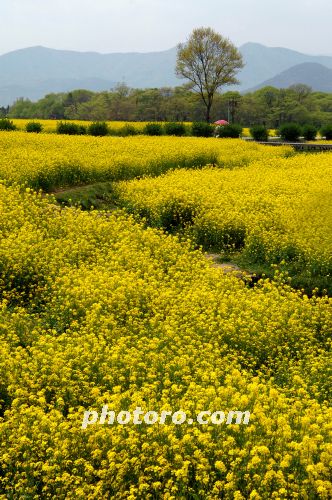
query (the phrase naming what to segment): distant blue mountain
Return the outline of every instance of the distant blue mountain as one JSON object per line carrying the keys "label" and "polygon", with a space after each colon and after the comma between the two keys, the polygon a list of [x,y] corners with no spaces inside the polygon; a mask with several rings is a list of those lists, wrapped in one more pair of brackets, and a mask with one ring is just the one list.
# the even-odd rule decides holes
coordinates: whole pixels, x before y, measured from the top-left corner
{"label": "distant blue mountain", "polygon": [[332,69],[317,63],[302,63],[286,70],[272,78],[263,82],[250,90],[254,91],[267,86],[271,86],[279,88],[286,88],[299,83],[305,84],[318,91],[325,92],[332,92]]}
{"label": "distant blue mountain", "polygon": [[42,97],[45,93],[66,91],[84,87],[89,90],[108,90],[119,82],[124,82],[131,87],[143,88],[150,87],[173,86],[183,83],[175,75],[176,48],[161,52],[141,53],[124,53],[102,54],[91,52],[81,52],[57,50],[38,46],[17,50],[0,56],[0,105],[6,105],[11,103],[19,97],[26,97],[34,100]]}
{"label": "distant blue mountain", "polygon": [[255,43],[248,43],[240,47],[246,65],[240,73],[239,78],[241,84],[237,89],[243,91],[258,86],[263,82],[272,78],[286,70],[294,66],[304,63],[317,63],[332,69],[332,57],[328,56],[318,56],[306,55],[286,48],[272,47],[267,47],[263,45]]}
{"label": "distant blue mountain", "polygon": [[[110,89],[118,82],[125,82],[128,86],[136,88],[161,87],[181,85],[184,81],[177,78],[175,74],[176,54],[176,47],[165,51],[144,53],[120,53],[102,54],[94,52],[82,52],[58,50],[39,46],[17,50],[0,56],[0,105],[10,104],[19,97],[29,98],[35,100],[51,92],[62,92],[80,88],[97,91]],[[240,85],[233,87],[240,91],[244,91],[257,86],[294,66],[304,63],[316,63],[332,69],[332,57],[326,56],[310,56],[291,50],[283,48],[272,48],[254,43],[248,43],[239,48],[247,64],[239,74]]]}

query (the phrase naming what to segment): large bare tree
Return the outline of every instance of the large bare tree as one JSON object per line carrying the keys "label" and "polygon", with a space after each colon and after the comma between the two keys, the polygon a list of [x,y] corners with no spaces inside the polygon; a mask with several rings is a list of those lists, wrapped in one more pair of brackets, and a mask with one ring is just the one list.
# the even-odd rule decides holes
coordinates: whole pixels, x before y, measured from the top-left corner
{"label": "large bare tree", "polygon": [[178,76],[189,80],[192,89],[200,94],[206,108],[206,121],[209,122],[211,109],[215,93],[221,86],[239,83],[235,76],[238,71],[244,66],[242,56],[236,47],[228,40],[210,28],[205,28],[201,27],[193,30],[186,43],[178,45],[176,72]]}

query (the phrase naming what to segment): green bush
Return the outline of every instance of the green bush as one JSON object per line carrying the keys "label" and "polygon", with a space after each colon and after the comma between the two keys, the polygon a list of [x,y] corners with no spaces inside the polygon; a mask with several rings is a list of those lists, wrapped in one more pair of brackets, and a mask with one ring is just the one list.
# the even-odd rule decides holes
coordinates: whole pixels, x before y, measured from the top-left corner
{"label": "green bush", "polygon": [[6,118],[2,118],[4,119],[0,119],[0,130],[5,131],[12,131],[17,130],[17,128],[14,123],[10,120]]}
{"label": "green bush", "polygon": [[133,136],[131,135],[136,135],[138,134],[138,130],[132,125],[128,124],[125,124],[123,127],[119,128],[116,134],[117,135],[122,137]]}
{"label": "green bush", "polygon": [[185,135],[186,133],[186,129],[184,124],[183,123],[173,122],[166,122],[164,126],[164,130],[166,135],[181,136]]}
{"label": "green bush", "polygon": [[250,134],[252,138],[256,141],[261,141],[265,142],[268,141],[268,129],[263,125],[255,125],[250,128]]}
{"label": "green bush", "polygon": [[157,123],[149,123],[147,124],[146,124],[143,130],[143,133],[146,135],[157,136],[161,136],[163,131],[162,128],[161,124]]}
{"label": "green bush", "polygon": [[36,122],[32,121],[33,122],[28,122],[25,127],[27,132],[32,133],[38,133],[42,132],[43,128],[42,124],[40,122]]}
{"label": "green bush", "polygon": [[79,125],[75,123],[67,122],[58,122],[56,130],[57,134],[78,135],[82,135],[86,134],[86,129],[83,125]]}
{"label": "green bush", "polygon": [[295,123],[288,123],[280,126],[279,130],[279,134],[282,140],[287,141],[294,142],[298,141],[301,135],[302,131],[302,130],[301,126]]}
{"label": "green bush", "polygon": [[305,140],[310,141],[311,141],[315,140],[318,132],[318,128],[315,126],[311,124],[306,124],[308,125],[304,125],[302,130],[302,134]]}
{"label": "green bush", "polygon": [[230,124],[221,127],[219,133],[219,137],[224,138],[239,138],[242,132],[242,126],[237,124]]}
{"label": "green bush", "polygon": [[108,135],[109,131],[109,129],[107,123],[103,122],[92,122],[88,127],[88,134],[94,136],[104,136]]}
{"label": "green bush", "polygon": [[206,122],[193,122],[191,128],[191,132],[193,136],[200,137],[212,137],[214,129],[214,127],[210,124]]}
{"label": "green bush", "polygon": [[332,140],[332,125],[327,125],[323,127],[322,128],[320,131],[322,137],[325,137],[326,140]]}

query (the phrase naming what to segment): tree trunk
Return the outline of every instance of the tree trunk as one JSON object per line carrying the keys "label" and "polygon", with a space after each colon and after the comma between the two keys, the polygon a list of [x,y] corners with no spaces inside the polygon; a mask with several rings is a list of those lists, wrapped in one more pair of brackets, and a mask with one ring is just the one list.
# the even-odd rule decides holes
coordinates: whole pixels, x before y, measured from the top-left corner
{"label": "tree trunk", "polygon": [[206,122],[209,123],[210,123],[210,114],[212,103],[212,101],[209,101],[206,105]]}

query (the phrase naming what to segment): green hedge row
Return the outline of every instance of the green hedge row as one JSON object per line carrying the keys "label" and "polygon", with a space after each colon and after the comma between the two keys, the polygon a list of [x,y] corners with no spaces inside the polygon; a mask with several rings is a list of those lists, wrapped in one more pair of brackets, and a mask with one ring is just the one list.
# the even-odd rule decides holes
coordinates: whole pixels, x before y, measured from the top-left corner
{"label": "green hedge row", "polygon": [[[242,127],[238,125],[229,125],[221,127],[217,127],[211,124],[204,122],[194,122],[190,125],[178,122],[167,122],[163,124],[155,122],[147,123],[141,131],[131,124],[126,124],[122,127],[118,129],[113,129],[105,122],[93,122],[86,126],[84,125],[69,121],[61,121],[57,123],[56,134],[77,135],[107,136],[105,135],[126,136],[140,134],[155,136],[167,135],[171,136],[220,137],[232,137],[236,138],[240,136],[242,132]],[[0,130],[12,131],[18,129],[12,120],[5,118],[0,120]],[[26,124],[26,131],[38,133],[43,131],[43,125],[36,121],[31,121]]]}
{"label": "green hedge row", "polygon": [[[318,132],[320,133],[321,137],[327,140],[332,140],[332,125],[326,125],[320,129],[311,124],[307,124],[302,126],[296,123],[287,123],[280,126],[278,133],[282,140],[291,142],[295,142],[302,138],[308,141],[312,141],[316,139]],[[254,140],[259,141],[268,141],[268,131],[266,127],[262,125],[257,125],[250,128],[250,134]]]}

